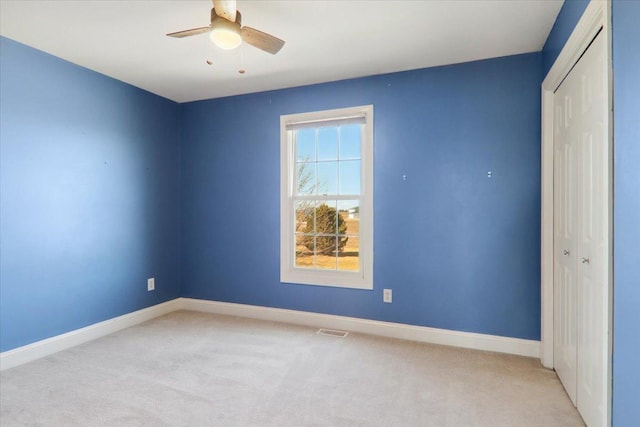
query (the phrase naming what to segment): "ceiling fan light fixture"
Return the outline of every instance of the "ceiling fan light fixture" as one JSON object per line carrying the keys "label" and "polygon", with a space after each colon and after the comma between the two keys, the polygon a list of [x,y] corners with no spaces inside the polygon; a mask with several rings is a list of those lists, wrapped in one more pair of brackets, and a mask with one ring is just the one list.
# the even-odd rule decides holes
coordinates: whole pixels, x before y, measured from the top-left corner
{"label": "ceiling fan light fixture", "polygon": [[224,19],[217,19],[214,24],[210,34],[210,38],[216,45],[222,49],[229,50],[235,49],[242,43],[242,39],[240,31],[240,25],[236,22],[231,22]]}
{"label": "ceiling fan light fixture", "polygon": [[[266,33],[251,27],[242,27],[241,22],[241,13],[235,9],[235,1],[231,0],[213,0],[214,6],[211,10],[210,25],[206,27],[202,27],[170,33],[167,36],[178,38],[192,36],[208,32],[213,43],[220,48],[227,50],[231,50],[237,48],[243,42],[269,53],[274,54],[278,53],[285,43],[285,41]],[[231,21],[234,15],[236,20]]]}

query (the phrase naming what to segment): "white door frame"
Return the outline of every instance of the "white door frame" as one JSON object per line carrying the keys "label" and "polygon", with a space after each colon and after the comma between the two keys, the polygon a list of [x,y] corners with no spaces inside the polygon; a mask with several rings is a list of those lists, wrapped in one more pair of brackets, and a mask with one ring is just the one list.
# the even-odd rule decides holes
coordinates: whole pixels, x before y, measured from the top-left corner
{"label": "white door frame", "polygon": [[586,49],[601,28],[607,62],[605,77],[607,81],[607,104],[608,118],[605,124],[608,136],[609,160],[605,170],[608,177],[605,199],[608,201],[606,239],[608,243],[608,259],[605,264],[609,278],[606,306],[608,325],[607,329],[608,337],[606,381],[608,385],[607,412],[610,425],[611,397],[612,299],[612,221],[613,199],[612,184],[613,180],[612,155],[612,82],[611,59],[611,0],[591,0],[584,13],[542,84],[542,112],[541,227],[541,333],[540,358],[543,365],[548,368],[553,368],[554,323],[553,319],[554,307],[553,271],[554,267],[553,226],[554,209],[553,202],[554,152],[553,148],[554,122],[553,100],[555,91]]}

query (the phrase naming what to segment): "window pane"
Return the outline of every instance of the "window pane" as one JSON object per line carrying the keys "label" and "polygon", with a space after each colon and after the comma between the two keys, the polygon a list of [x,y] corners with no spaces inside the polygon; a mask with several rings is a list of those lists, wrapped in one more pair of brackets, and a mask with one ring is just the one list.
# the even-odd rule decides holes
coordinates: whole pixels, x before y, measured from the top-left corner
{"label": "window pane", "polygon": [[339,230],[339,234],[359,234],[359,216],[360,208],[358,200],[342,200],[338,202],[340,214],[344,220],[345,226]]}
{"label": "window pane", "polygon": [[338,127],[324,127],[318,129],[318,161],[327,160],[337,160],[338,152]]}
{"label": "window pane", "polygon": [[315,194],[316,174],[316,163],[297,163],[296,166],[296,194],[306,195]]}
{"label": "window pane", "polygon": [[314,246],[314,237],[311,235],[296,235],[295,262],[295,267],[300,268],[315,268],[314,258],[314,254],[313,250]]}
{"label": "window pane", "polygon": [[319,162],[317,165],[317,190],[318,194],[337,194],[338,189],[338,185],[337,181],[338,177],[338,162]]}
{"label": "window pane", "polygon": [[351,160],[347,161],[343,161],[339,162],[339,194],[352,194],[356,195],[360,194],[361,188],[360,184],[361,180],[361,172],[360,168],[361,164],[361,160]]}
{"label": "window pane", "polygon": [[335,236],[337,234],[338,218],[336,210],[336,201],[332,202],[325,202],[319,205],[316,211],[316,228],[315,233],[319,235],[331,235]]}
{"label": "window pane", "polygon": [[311,128],[312,129],[301,129],[296,131],[296,162],[309,161],[315,161],[316,157],[315,148],[315,129]]}
{"label": "window pane", "polygon": [[330,269],[335,270],[337,267],[337,261],[336,246],[337,238],[334,236],[316,236],[316,268],[321,269]]}
{"label": "window pane", "polygon": [[314,202],[304,200],[306,201],[295,201],[295,233],[306,233],[311,234],[315,232],[314,226],[315,222],[314,217]]}
{"label": "window pane", "polygon": [[359,236],[348,236],[348,239],[344,245],[338,257],[338,270],[355,271],[360,271],[359,260],[360,260],[359,255],[360,250],[359,245]]}
{"label": "window pane", "polygon": [[340,127],[340,160],[349,159],[361,159],[361,125],[349,125]]}

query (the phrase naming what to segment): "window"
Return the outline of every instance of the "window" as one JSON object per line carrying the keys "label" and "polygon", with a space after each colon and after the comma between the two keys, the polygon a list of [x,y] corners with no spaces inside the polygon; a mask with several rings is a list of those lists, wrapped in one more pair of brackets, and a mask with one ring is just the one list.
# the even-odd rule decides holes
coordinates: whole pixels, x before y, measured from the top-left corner
{"label": "window", "polygon": [[334,110],[281,116],[281,282],[365,289],[373,289],[373,105]]}

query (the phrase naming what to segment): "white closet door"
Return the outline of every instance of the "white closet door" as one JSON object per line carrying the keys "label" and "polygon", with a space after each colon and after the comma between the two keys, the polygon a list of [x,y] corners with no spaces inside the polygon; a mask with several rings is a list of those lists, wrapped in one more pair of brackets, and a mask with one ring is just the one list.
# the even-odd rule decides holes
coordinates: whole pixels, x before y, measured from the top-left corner
{"label": "white closet door", "polygon": [[579,80],[580,89],[580,109],[575,116],[576,126],[580,131],[578,142],[580,146],[579,194],[581,215],[578,248],[578,269],[579,319],[577,347],[578,360],[577,369],[577,408],[589,426],[604,426],[606,422],[606,406],[605,401],[607,394],[605,385],[607,344],[607,314],[608,250],[604,237],[606,233],[607,203],[606,177],[608,157],[607,138],[604,125],[606,118],[606,96],[604,76],[604,54],[603,37],[599,35],[578,63],[573,72]]}
{"label": "white closet door", "polygon": [[575,142],[573,136],[573,106],[575,102],[571,92],[572,86],[570,81],[565,81],[555,94],[554,101],[555,118],[554,123],[554,266],[554,367],[574,405],[576,405],[577,345],[577,298],[574,261],[576,244],[575,233],[576,225],[574,218],[576,212],[575,199]]}
{"label": "white closet door", "polygon": [[554,275],[554,364],[559,377],[589,427],[605,426],[607,422],[606,400],[607,388],[606,382],[608,337],[607,328],[608,244],[606,240],[608,225],[608,148],[604,125],[607,117],[606,100],[605,64],[603,38],[599,34],[555,93],[554,100],[556,115],[554,122],[554,250],[555,254]]}

